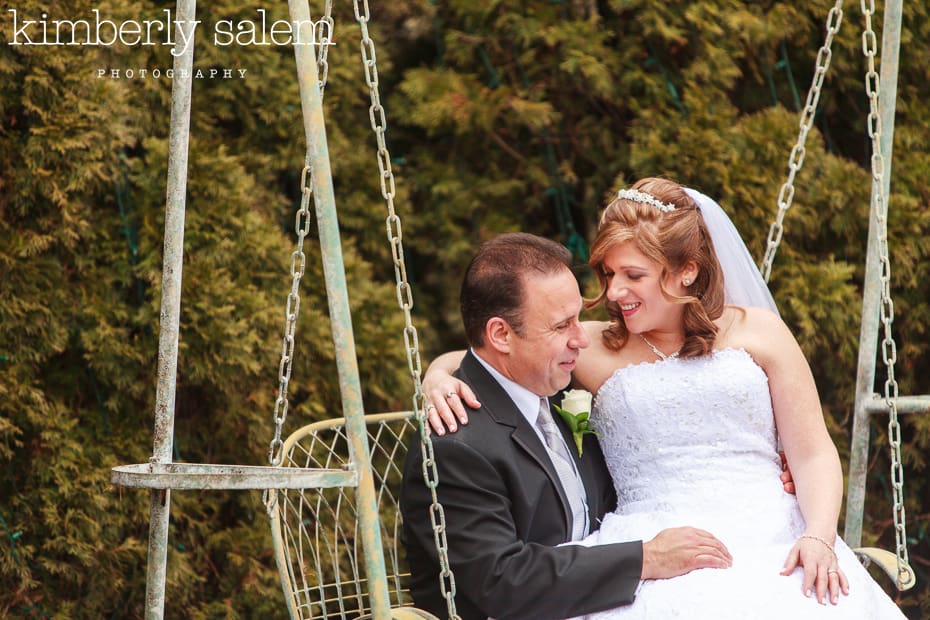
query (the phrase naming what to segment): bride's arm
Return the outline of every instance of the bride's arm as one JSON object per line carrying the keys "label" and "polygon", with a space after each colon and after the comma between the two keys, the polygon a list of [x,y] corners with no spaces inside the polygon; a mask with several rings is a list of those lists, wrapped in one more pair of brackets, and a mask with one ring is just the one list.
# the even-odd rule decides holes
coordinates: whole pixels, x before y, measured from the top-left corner
{"label": "bride's arm", "polygon": [[435,433],[444,435],[447,428],[452,432],[457,431],[457,420],[462,424],[467,424],[468,418],[465,406],[476,408],[481,406],[474,393],[468,385],[451,375],[459,366],[465,354],[465,349],[445,353],[434,359],[427,368],[422,381],[422,390],[425,396],[427,420]]}
{"label": "bride's arm", "polygon": [[804,535],[797,542],[786,560],[784,573],[791,573],[798,564],[804,568],[803,589],[806,596],[815,587],[818,600],[822,603],[828,590],[831,601],[835,603],[840,591],[847,592],[848,585],[844,574],[839,569],[833,548],[843,491],[842,471],[837,451],[827,430],[812,372],[797,342],[781,319],[772,312],[748,308],[743,322],[746,336],[751,343],[750,352],[767,374],[776,424],[794,480],[798,502],[806,524]]}

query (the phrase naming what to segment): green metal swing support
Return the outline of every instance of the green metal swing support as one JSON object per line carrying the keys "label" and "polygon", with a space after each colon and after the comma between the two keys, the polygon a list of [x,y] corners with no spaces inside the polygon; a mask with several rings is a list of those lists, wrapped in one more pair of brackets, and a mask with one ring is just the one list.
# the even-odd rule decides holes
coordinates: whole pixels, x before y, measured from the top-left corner
{"label": "green metal swing support", "polygon": [[[890,269],[887,233],[887,218],[890,187],[903,0],[891,0],[885,6],[881,50],[881,75],[875,72],[876,41],[871,29],[871,13],[863,3],[867,28],[863,38],[863,49],[869,64],[865,87],[870,98],[869,134],[872,139],[872,180],[869,229],[859,346],[859,352],[844,538],[852,547],[859,547],[861,540],[871,417],[876,414],[887,414],[892,466],[891,477],[896,546],[894,554],[875,548],[860,548],[856,550],[869,561],[876,561],[895,582],[899,590],[907,590],[916,584],[916,576],[908,561],[903,491],[904,477],[900,451],[901,437],[898,413],[930,413],[930,396],[899,396],[894,371],[896,348],[891,329],[894,313],[890,292]],[[884,333],[880,349],[887,371],[883,396],[874,393],[880,322]]]}
{"label": "green metal swing support", "polygon": [[[880,76],[875,69],[877,38],[872,27],[875,2],[862,0],[861,7],[866,23],[862,38],[862,49],[868,63],[865,84],[870,103],[867,130],[872,141],[870,217],[860,332],[853,428],[847,494],[844,539],[867,565],[875,561],[893,580],[900,591],[915,586],[916,576],[908,561],[903,491],[904,477],[900,451],[901,438],[898,413],[930,415],[930,395],[900,396],[894,374],[896,348],[891,329],[894,313],[890,290],[890,265],[887,234],[887,219],[891,171],[903,0],[888,0],[885,5],[882,33]],[[871,417],[887,413],[892,466],[891,477],[896,546],[894,553],[872,547],[860,547],[866,486]],[[826,40],[818,53],[815,73],[802,116],[798,139],[789,159],[789,174],[779,193],[777,216],[769,231],[766,251],[759,268],[768,282],[774,258],[784,232],[782,222],[794,196],[794,178],[803,165],[806,135],[812,126],[825,74],[830,62],[832,41],[841,24],[843,0],[837,0],[828,15]],[[880,351],[887,370],[884,396],[874,393],[879,326],[880,321],[884,332]]]}
{"label": "green metal swing support", "polygon": [[[179,336],[184,227],[186,199],[194,46],[192,42],[175,60],[172,93],[159,344],[153,455],[148,463],[115,467],[111,473],[111,481],[118,486],[151,489],[145,620],[161,620],[164,616],[167,556],[171,490],[176,489],[255,490],[348,487],[357,487],[360,533],[363,544],[373,620],[390,620],[391,614],[371,470],[360,385],[322,109],[322,97],[316,60],[310,45],[295,45],[305,131],[308,144],[308,166],[312,171],[312,190],[317,218],[339,379],[353,468],[334,470],[181,463],[172,463],[173,436]],[[196,18],[196,0],[177,0],[177,28],[192,24]],[[309,10],[305,2],[289,0],[292,17],[309,22]]]}

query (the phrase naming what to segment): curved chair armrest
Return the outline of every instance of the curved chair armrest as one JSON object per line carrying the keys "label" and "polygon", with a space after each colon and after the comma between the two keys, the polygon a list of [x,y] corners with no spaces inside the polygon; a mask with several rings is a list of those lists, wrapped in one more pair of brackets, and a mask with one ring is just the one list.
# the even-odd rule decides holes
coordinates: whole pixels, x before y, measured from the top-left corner
{"label": "curved chair armrest", "polygon": [[916,575],[913,569],[907,564],[903,565],[899,576],[898,563],[896,555],[886,550],[874,547],[860,547],[853,550],[866,567],[873,562],[877,564],[888,576],[896,585],[900,591],[905,591],[913,587],[916,583]]}
{"label": "curved chair armrest", "polygon": [[[391,608],[391,614],[392,620],[439,620],[437,617],[425,611],[411,607]],[[366,614],[360,617],[356,620],[370,620],[372,616],[370,614]]]}

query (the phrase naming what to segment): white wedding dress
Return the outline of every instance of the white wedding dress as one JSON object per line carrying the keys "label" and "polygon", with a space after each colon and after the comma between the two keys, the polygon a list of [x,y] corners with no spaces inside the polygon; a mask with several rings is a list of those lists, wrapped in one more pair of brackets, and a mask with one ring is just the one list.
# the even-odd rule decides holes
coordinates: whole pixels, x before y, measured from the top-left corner
{"label": "white wedding dress", "polygon": [[725,349],[700,358],[667,360],[621,368],[599,388],[592,417],[619,497],[619,510],[606,516],[598,530],[579,544],[587,545],[652,538],[663,528],[689,525],[705,529],[723,541],[734,558],[729,569],[701,569],[673,579],[643,581],[634,604],[585,617],[591,620],[685,618],[695,620],[769,618],[773,620],[828,618],[875,620],[905,617],[865,570],[845,543],[837,538],[836,553],[850,583],[850,593],[834,604],[819,605],[815,597],[805,598],[802,593],[800,568],[787,577],[779,574],[794,542],[804,532],[804,523],[795,496],[783,492],[773,415],[766,375],[745,350]]}

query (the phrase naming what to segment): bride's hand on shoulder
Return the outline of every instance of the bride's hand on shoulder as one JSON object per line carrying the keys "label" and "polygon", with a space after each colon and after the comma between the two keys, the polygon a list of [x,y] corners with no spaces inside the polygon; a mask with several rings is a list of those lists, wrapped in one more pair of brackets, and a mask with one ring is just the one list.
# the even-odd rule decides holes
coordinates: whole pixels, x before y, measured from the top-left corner
{"label": "bride's hand on shoulder", "polygon": [[464,357],[464,351],[456,351],[441,355],[430,364],[422,380],[422,391],[425,398],[424,406],[427,421],[434,432],[441,437],[447,432],[456,432],[459,424],[468,424],[466,406],[474,409],[481,406],[470,386],[451,375]]}
{"label": "bride's hand on shoulder", "polygon": [[849,595],[849,583],[845,574],[839,566],[837,557],[832,544],[822,537],[806,534],[799,537],[790,551],[780,575],[789,575],[799,567],[803,567],[802,592],[808,598],[814,590],[819,604],[825,604],[825,597],[829,594],[830,602],[836,606],[840,594]]}

